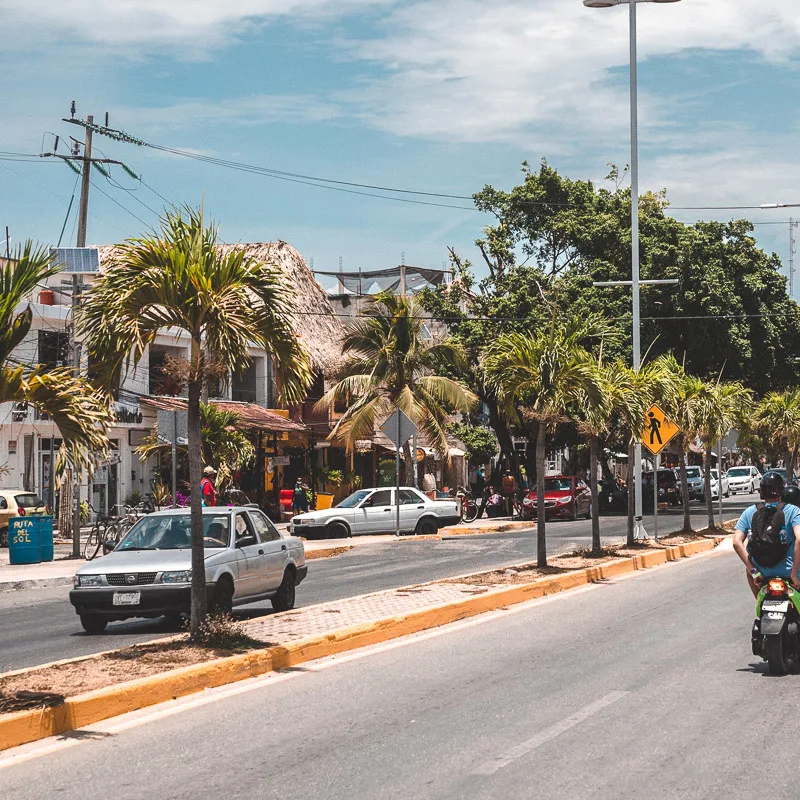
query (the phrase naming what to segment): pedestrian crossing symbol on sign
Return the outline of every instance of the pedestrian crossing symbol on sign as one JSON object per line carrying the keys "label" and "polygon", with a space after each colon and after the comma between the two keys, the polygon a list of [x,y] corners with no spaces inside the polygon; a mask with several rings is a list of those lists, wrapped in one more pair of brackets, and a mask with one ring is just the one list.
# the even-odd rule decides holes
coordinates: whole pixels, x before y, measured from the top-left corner
{"label": "pedestrian crossing symbol on sign", "polygon": [[653,404],[646,412],[642,436],[642,444],[654,455],[658,455],[676,435],[680,432],[680,428],[667,418],[664,412],[657,404]]}

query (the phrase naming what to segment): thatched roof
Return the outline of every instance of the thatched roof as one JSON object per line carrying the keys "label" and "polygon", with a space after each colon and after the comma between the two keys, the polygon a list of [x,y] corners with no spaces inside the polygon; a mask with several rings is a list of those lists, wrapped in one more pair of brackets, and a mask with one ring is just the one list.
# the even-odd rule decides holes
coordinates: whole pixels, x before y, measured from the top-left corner
{"label": "thatched roof", "polygon": [[[342,358],[340,343],[345,329],[333,310],[326,293],[314,278],[313,274],[298,251],[287,243],[280,240],[276,242],[220,245],[219,250],[223,253],[242,249],[250,256],[274,266],[284,276],[287,286],[293,294],[293,326],[310,356],[314,369],[319,372],[328,374]],[[100,246],[99,251],[101,269],[107,269],[120,251],[116,246]]]}

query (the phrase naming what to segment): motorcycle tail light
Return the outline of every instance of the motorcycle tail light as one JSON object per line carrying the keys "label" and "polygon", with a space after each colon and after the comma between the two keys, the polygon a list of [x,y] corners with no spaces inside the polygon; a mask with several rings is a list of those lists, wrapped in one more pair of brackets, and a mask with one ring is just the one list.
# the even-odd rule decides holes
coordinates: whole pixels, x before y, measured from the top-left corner
{"label": "motorcycle tail light", "polygon": [[774,594],[783,594],[786,589],[786,585],[784,581],[780,579],[770,580],[768,585],[768,589],[769,593]]}

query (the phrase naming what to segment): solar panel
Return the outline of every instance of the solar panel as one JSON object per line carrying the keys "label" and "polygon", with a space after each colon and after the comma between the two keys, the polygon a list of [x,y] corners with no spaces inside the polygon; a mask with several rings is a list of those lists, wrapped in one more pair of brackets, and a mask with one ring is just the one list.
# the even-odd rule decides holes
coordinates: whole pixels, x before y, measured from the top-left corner
{"label": "solar panel", "polygon": [[99,250],[96,248],[75,248],[50,248],[50,254],[53,262],[64,266],[64,273],[97,273],[99,270]]}

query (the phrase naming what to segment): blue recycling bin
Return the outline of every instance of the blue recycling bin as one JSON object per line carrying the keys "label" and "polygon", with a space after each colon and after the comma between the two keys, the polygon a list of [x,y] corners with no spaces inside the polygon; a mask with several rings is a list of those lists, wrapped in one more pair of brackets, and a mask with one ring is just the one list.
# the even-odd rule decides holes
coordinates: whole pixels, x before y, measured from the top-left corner
{"label": "blue recycling bin", "polygon": [[53,516],[29,516],[13,517],[9,522],[9,562],[13,565],[19,565],[39,563],[43,561],[52,561],[54,556],[53,537]]}

